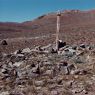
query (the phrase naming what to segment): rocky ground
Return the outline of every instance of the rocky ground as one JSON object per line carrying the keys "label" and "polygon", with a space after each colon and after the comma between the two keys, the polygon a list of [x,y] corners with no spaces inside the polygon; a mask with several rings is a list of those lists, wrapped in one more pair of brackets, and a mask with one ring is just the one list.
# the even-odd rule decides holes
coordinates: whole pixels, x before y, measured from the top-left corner
{"label": "rocky ground", "polygon": [[0,95],[87,95],[95,95],[95,45],[83,45],[85,44],[77,45],[67,45],[59,49],[59,50],[57,53],[53,51],[53,49],[54,45],[50,44],[46,46],[40,46],[32,48],[34,49],[27,48],[19,50],[14,51],[16,52],[8,53],[0,52]]}

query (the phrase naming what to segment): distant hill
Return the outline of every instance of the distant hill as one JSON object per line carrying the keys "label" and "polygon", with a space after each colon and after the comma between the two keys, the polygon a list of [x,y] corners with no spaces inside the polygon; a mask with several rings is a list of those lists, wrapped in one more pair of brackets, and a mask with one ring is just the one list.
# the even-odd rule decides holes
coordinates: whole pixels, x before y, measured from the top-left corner
{"label": "distant hill", "polygon": [[[69,43],[80,43],[84,42],[91,43],[95,43],[95,10],[84,11],[76,10],[64,10],[66,11],[61,11],[61,24],[60,39],[61,39]],[[56,13],[50,13],[39,17],[36,19],[32,21],[28,21],[21,23],[16,23],[8,22],[4,23],[0,22],[0,39],[12,38],[25,37],[29,37],[27,38],[31,37],[44,36],[49,35],[51,37],[52,43],[54,40],[56,29]],[[46,40],[50,40],[50,37],[49,39],[47,38]]]}

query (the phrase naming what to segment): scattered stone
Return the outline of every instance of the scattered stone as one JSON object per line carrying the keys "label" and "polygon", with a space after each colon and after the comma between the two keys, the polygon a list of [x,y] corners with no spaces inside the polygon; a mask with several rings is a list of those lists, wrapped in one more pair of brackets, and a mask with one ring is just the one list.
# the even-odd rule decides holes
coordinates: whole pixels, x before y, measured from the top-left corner
{"label": "scattered stone", "polygon": [[22,50],[22,53],[30,53],[32,51],[28,48],[26,48]]}
{"label": "scattered stone", "polygon": [[59,66],[67,66],[69,64],[65,61],[61,60],[59,64]]}
{"label": "scattered stone", "polygon": [[88,91],[84,90],[83,91],[84,94],[88,94]]}
{"label": "scattered stone", "polygon": [[38,86],[43,86],[44,85],[44,81],[35,81],[35,85]]}
{"label": "scattered stone", "polygon": [[85,44],[81,44],[80,47],[82,48],[86,48]]}
{"label": "scattered stone", "polygon": [[66,42],[62,42],[62,40],[59,40],[59,42],[58,46],[59,44],[58,49],[59,49],[65,46],[66,46]]}
{"label": "scattered stone", "polygon": [[58,91],[54,90],[52,92],[51,90],[51,95],[58,95]]}
{"label": "scattered stone", "polygon": [[60,54],[59,52],[59,55],[63,55],[69,57],[73,57],[75,54],[75,50],[74,50],[70,48],[68,48],[64,49]]}
{"label": "scattered stone", "polygon": [[1,92],[0,95],[10,95],[8,91],[4,91],[6,92]]}
{"label": "scattered stone", "polygon": [[72,47],[73,50],[77,50],[77,46],[75,45],[73,46]]}
{"label": "scattered stone", "polygon": [[[74,78],[77,79],[80,77],[77,75],[75,75]],[[71,74],[73,74],[72,72]]]}
{"label": "scattered stone", "polygon": [[63,84],[62,81],[64,80],[60,79],[57,79],[57,81],[58,85],[62,85]]}
{"label": "scattered stone", "polygon": [[65,75],[69,75],[70,73],[67,67],[60,67],[59,72],[60,70],[60,73]]}
{"label": "scattered stone", "polygon": [[20,62],[16,62],[12,65],[18,67],[23,64],[25,63],[22,61]]}
{"label": "scattered stone", "polygon": [[65,86],[70,87],[72,87],[72,85],[74,81],[72,79],[71,81],[65,82]]}
{"label": "scattered stone", "polygon": [[1,43],[1,45],[8,45],[7,41],[6,40],[2,40]]}
{"label": "scattered stone", "polygon": [[[9,93],[13,92],[13,94],[11,95],[26,95],[29,91],[30,95],[47,95],[47,93],[50,95],[73,95],[82,94],[80,95],[89,94],[91,90],[91,87],[89,91],[88,89],[87,91],[85,82],[89,81],[89,83],[94,90],[95,86],[95,82],[94,67],[90,69],[89,64],[94,64],[94,61],[92,60],[95,57],[93,49],[91,51],[89,50],[85,53],[87,54],[84,53],[87,48],[88,47],[83,48],[85,47],[76,46],[76,48],[70,47],[72,46],[65,46],[59,49],[60,53],[61,54],[53,53],[44,53],[52,48],[51,46],[43,47],[38,47],[38,49],[34,50],[30,50],[29,48],[21,49],[23,50],[18,50],[13,53],[7,54],[1,52],[0,55],[0,95],[10,95]],[[92,61],[85,61],[88,55],[90,56],[91,60]],[[87,64],[74,64],[77,63],[85,63],[88,62]],[[81,52],[79,53],[79,55],[77,51]],[[89,53],[93,51],[93,55],[92,53]],[[8,93],[6,92],[9,91]],[[27,88],[27,92],[26,90]]]}
{"label": "scattered stone", "polygon": [[23,53],[22,52],[22,50],[20,49],[18,50],[17,50],[13,53],[14,55],[19,54]]}
{"label": "scattered stone", "polygon": [[71,91],[75,94],[80,93],[84,90],[80,88],[76,88]]}
{"label": "scattered stone", "polygon": [[75,69],[77,70],[72,70],[70,74],[77,75],[86,75],[87,73],[87,71],[82,69],[81,70],[79,69]]}
{"label": "scattered stone", "polygon": [[74,58],[73,59],[76,64],[81,64],[86,62],[86,58],[85,60],[82,56],[77,56]]}
{"label": "scattered stone", "polygon": [[45,73],[45,75],[50,75],[48,76],[53,75],[53,70],[47,70]]}
{"label": "scattered stone", "polygon": [[75,68],[74,64],[68,64],[68,67],[69,71],[74,70],[75,70],[76,66]]}
{"label": "scattered stone", "polygon": [[57,53],[56,49],[52,48],[50,51],[50,53],[53,53],[51,54],[56,53]]}

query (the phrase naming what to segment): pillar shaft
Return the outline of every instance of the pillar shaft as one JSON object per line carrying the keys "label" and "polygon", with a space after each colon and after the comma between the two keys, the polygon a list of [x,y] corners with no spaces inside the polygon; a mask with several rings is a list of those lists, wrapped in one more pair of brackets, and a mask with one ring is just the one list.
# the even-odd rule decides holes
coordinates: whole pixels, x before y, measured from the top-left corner
{"label": "pillar shaft", "polygon": [[59,38],[60,26],[60,17],[61,15],[59,11],[57,14],[57,24],[56,37],[56,48],[57,52],[59,48]]}

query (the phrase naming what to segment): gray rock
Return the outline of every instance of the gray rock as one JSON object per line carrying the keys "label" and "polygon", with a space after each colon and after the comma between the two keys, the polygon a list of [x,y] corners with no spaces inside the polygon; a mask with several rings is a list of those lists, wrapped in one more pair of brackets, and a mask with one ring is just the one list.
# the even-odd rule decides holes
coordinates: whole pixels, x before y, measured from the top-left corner
{"label": "gray rock", "polygon": [[18,67],[23,64],[25,63],[22,61],[20,62],[16,62],[12,65]]}
{"label": "gray rock", "polygon": [[20,80],[21,79],[25,77],[26,77],[26,74],[28,77],[27,72],[26,70],[22,70],[19,68],[17,68],[17,70],[16,68],[17,76]]}
{"label": "gray rock", "polygon": [[51,95],[58,95],[58,91],[54,90],[52,90],[51,93]]}
{"label": "gray rock", "polygon": [[82,69],[83,70],[79,69],[75,69],[77,70],[73,70],[69,73],[71,74],[78,75],[83,75],[87,74],[87,71]]}
{"label": "gray rock", "polygon": [[81,64],[86,62],[86,59],[82,56],[77,56],[73,58],[73,61],[77,64]]}
{"label": "gray rock", "polygon": [[53,70],[46,70],[45,74],[43,75],[53,75]]}
{"label": "gray rock", "polygon": [[63,74],[68,75],[70,73],[67,67],[60,67],[60,69],[59,70],[61,74]]}
{"label": "gray rock", "polygon": [[2,40],[1,43],[1,45],[8,45],[7,41],[6,40]]}
{"label": "gray rock", "polygon": [[77,94],[77,93],[81,93],[83,90],[83,88],[76,88],[72,90],[72,93]]}
{"label": "gray rock", "polygon": [[70,57],[74,56],[76,52],[75,51],[75,50],[71,48],[67,48],[61,52],[60,55],[64,55],[65,56]]}
{"label": "gray rock", "polygon": [[64,83],[66,87],[72,87],[74,81],[72,80],[69,81]]}
{"label": "gray rock", "polygon": [[44,81],[35,81],[35,85],[38,86],[43,86],[44,85]]}
{"label": "gray rock", "polygon": [[16,55],[17,54],[21,54],[22,52],[21,48],[20,50],[17,50],[12,54]]}
{"label": "gray rock", "polygon": [[82,48],[86,48],[86,45],[85,44],[81,44],[80,47]]}
{"label": "gray rock", "polygon": [[18,54],[16,55],[12,55],[10,59],[11,62],[15,62],[24,61],[25,60],[25,56],[22,54]]}
{"label": "gray rock", "polygon": [[73,65],[75,64],[68,64],[67,68],[68,68],[70,74],[77,68]]}
{"label": "gray rock", "polygon": [[91,78],[91,79],[95,81],[95,76],[94,74]]}
{"label": "gray rock", "polygon": [[45,61],[43,65],[48,66],[52,66],[52,63],[48,61],[46,63]]}
{"label": "gray rock", "polygon": [[32,51],[28,48],[26,48],[22,50],[22,53],[30,53]]}
{"label": "gray rock", "polygon": [[13,68],[14,67],[12,62],[9,62],[8,65],[9,67]]}
{"label": "gray rock", "polygon": [[61,59],[60,63],[57,64],[61,67],[62,66],[67,66],[68,64],[66,61],[62,60]]}
{"label": "gray rock", "polygon": [[9,92],[7,91],[3,92],[1,92],[0,95],[9,95]]}

